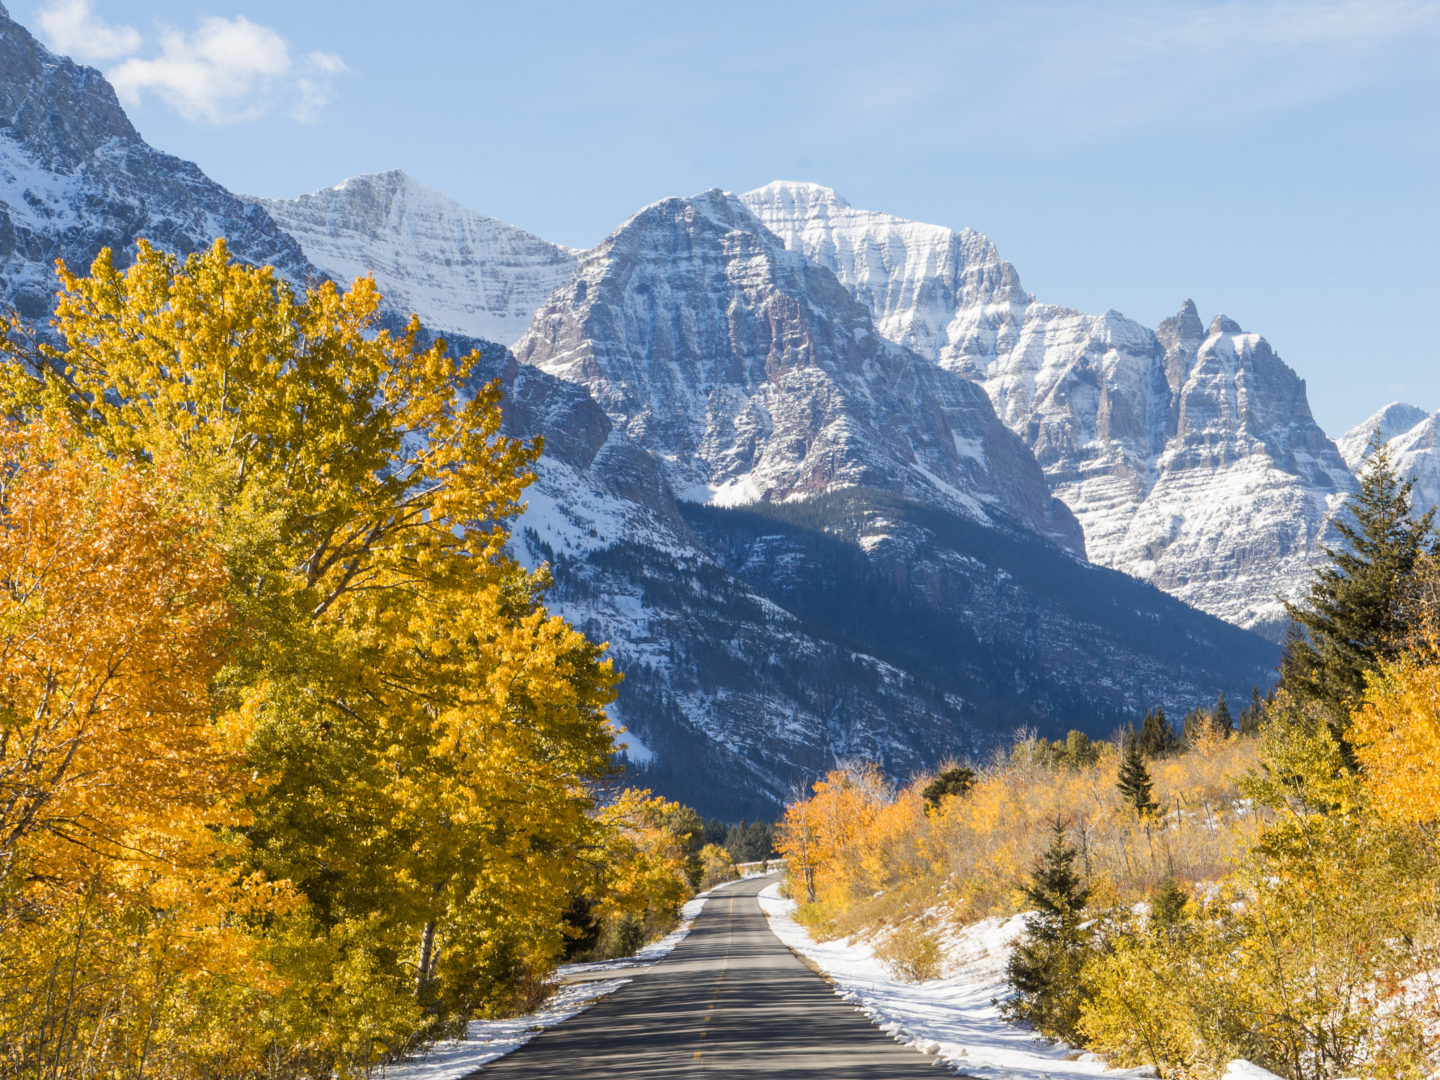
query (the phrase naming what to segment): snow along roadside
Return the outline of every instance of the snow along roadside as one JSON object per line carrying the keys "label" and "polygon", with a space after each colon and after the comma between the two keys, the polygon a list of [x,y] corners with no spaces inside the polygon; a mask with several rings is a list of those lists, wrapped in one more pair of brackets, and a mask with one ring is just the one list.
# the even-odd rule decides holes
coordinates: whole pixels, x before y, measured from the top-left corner
{"label": "snow along roadside", "polygon": [[1001,1017],[998,1002],[1010,996],[1004,970],[1010,945],[1023,929],[1023,915],[1004,920],[993,917],[942,937],[946,977],[916,984],[895,979],[867,942],[845,938],[817,943],[793,917],[795,902],[781,897],[777,883],[760,892],[759,900],[774,933],[786,946],[815,964],[833,983],[837,995],[854,1004],[898,1042],[937,1056],[954,1068],[980,1080],[1078,1080],[1090,1077],[1153,1077],[1151,1069],[1108,1070],[1103,1059],[1043,1039]]}
{"label": "snow along roadside", "polygon": [[549,978],[559,988],[539,1009],[523,1016],[507,1019],[470,1021],[466,1038],[440,1042],[429,1048],[420,1058],[383,1068],[382,1075],[388,1080],[456,1080],[519,1048],[542,1031],[571,1018],[630,981],[632,977],[593,978],[597,973],[633,972],[650,967],[672,951],[685,938],[709,896],[735,882],[726,882],[698,895],[682,907],[680,925],[666,937],[639,950],[635,955],[612,960],[562,965]]}

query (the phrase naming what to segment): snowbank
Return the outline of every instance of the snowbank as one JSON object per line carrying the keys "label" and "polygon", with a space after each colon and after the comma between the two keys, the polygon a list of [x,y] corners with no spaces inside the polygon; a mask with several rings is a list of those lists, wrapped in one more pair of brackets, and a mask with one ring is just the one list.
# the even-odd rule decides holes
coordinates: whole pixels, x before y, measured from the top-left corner
{"label": "snowbank", "polygon": [[682,908],[680,924],[674,932],[628,957],[613,960],[563,965],[550,978],[559,988],[537,1011],[512,1019],[471,1021],[466,1038],[438,1043],[417,1060],[403,1062],[383,1069],[382,1075],[389,1080],[458,1080],[486,1064],[521,1047],[540,1032],[582,1012],[592,1004],[631,981],[631,977],[597,978],[612,972],[633,972],[649,967],[668,954],[685,938],[709,895],[734,883],[729,881],[692,899]]}
{"label": "snowbank", "polygon": [[774,932],[788,947],[815,963],[833,982],[838,995],[860,1007],[876,1025],[900,1042],[935,1055],[968,1076],[988,1080],[1074,1080],[1091,1077],[1153,1077],[1150,1069],[1108,1070],[1102,1059],[1043,1039],[1001,1018],[998,1002],[1009,995],[1004,975],[1009,946],[1023,929],[1023,917],[986,919],[941,940],[947,960],[946,977],[917,984],[895,980],[867,942],[846,939],[817,943],[793,918],[795,902],[781,898],[776,884],[760,893],[760,902]]}
{"label": "snowbank", "polygon": [[1230,1062],[1224,1075],[1224,1080],[1284,1080],[1275,1074],[1243,1059],[1238,1059]]}

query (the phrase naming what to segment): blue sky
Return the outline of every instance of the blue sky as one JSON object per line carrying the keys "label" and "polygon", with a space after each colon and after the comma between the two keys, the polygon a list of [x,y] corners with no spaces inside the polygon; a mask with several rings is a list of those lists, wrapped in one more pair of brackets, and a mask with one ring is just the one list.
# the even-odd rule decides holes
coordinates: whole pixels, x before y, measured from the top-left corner
{"label": "blue sky", "polygon": [[1264,335],[1307,381],[1316,418],[1335,435],[1395,397],[1440,409],[1440,352],[1433,331],[1440,285],[1440,0],[1259,0],[1230,3],[890,3],[571,4],[230,0],[6,0],[13,16],[54,47],[101,68],[114,81],[141,134],[239,192],[289,197],[362,172],[398,167],[472,207],[568,245],[590,246],[646,202],[716,186],[741,191],[775,178],[815,180],[840,190],[853,204],[988,233],[1039,298],[1092,311],[1116,308],[1152,326],[1192,296],[1206,318],[1220,310]]}

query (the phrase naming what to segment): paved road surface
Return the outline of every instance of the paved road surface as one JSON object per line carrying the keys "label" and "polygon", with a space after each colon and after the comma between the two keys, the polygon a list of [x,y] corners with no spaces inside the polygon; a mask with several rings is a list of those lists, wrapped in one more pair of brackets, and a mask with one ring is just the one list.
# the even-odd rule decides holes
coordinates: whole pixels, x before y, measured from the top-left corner
{"label": "paved road surface", "polygon": [[665,959],[583,1013],[541,1034],[522,1048],[474,1073],[475,1080],[534,1080],[608,1078],[764,1077],[768,1080],[903,1080],[944,1076],[931,1058],[893,1042],[790,953],[771,933],[755,896],[771,879],[752,879],[720,891],[709,899],[687,938]]}

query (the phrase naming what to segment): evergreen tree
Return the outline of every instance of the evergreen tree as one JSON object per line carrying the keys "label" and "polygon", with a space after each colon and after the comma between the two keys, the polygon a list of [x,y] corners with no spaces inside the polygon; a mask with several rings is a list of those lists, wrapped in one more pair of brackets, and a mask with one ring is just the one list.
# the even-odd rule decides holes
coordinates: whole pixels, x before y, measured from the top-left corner
{"label": "evergreen tree", "polygon": [[1372,437],[1359,493],[1345,502],[1346,515],[1334,523],[1345,545],[1325,550],[1330,562],[1313,579],[1304,605],[1286,605],[1293,621],[1281,665],[1281,684],[1299,704],[1318,704],[1342,746],[1350,712],[1363,695],[1366,672],[1399,653],[1407,628],[1400,602],[1405,584],[1430,535],[1434,509],[1413,517],[1412,480],[1401,481],[1378,431]]}
{"label": "evergreen tree", "polygon": [[973,769],[963,766],[956,766],[945,770],[922,789],[922,796],[928,808],[938,808],[943,798],[949,795],[962,795],[973,786],[977,778]]}
{"label": "evergreen tree", "polygon": [[1062,753],[1064,764],[1076,769],[1087,767],[1098,762],[1100,749],[1085,732],[1073,728],[1067,734]]}
{"label": "evergreen tree", "polygon": [[1179,742],[1161,706],[1157,706],[1154,710],[1146,713],[1138,738],[1139,747],[1142,755],[1153,759],[1167,756],[1179,749]]}
{"label": "evergreen tree", "polygon": [[1148,820],[1158,817],[1159,809],[1153,795],[1153,782],[1147,769],[1137,739],[1131,738],[1126,740],[1125,749],[1117,780],[1117,787],[1142,819]]}
{"label": "evergreen tree", "polygon": [[1229,737],[1234,731],[1234,722],[1224,695],[1223,690],[1219,696],[1217,703],[1210,716],[1210,724],[1213,730],[1225,737]]}
{"label": "evergreen tree", "polygon": [[1252,686],[1252,693],[1249,705],[1242,711],[1239,726],[1239,733],[1243,735],[1257,734],[1265,716],[1265,703],[1259,694],[1257,686]]}
{"label": "evergreen tree", "polygon": [[1089,891],[1083,884],[1075,866],[1078,852],[1068,841],[1064,822],[1057,817],[1052,826],[1052,842],[1037,862],[1023,891],[1027,902],[1035,909],[1026,922],[1025,931],[1013,950],[1007,968],[1007,978],[1017,995],[1003,1007],[1007,1019],[1023,1021],[1049,1036],[1075,1041],[1082,1003],[1082,969],[1090,933],[1081,925]]}
{"label": "evergreen tree", "polygon": [[1150,899],[1150,924],[1153,929],[1158,930],[1175,927],[1183,919],[1189,899],[1187,891],[1170,875],[1152,893]]}

